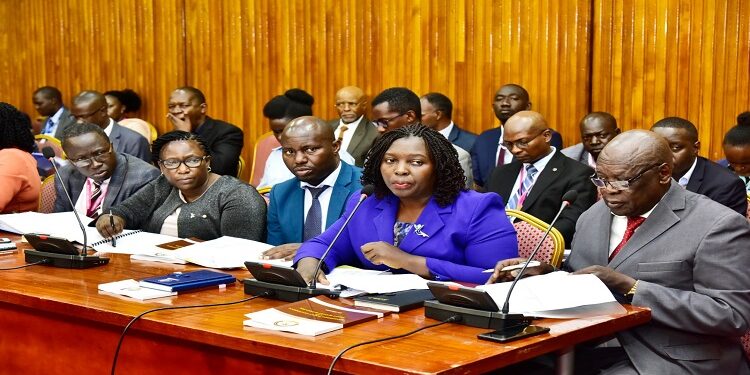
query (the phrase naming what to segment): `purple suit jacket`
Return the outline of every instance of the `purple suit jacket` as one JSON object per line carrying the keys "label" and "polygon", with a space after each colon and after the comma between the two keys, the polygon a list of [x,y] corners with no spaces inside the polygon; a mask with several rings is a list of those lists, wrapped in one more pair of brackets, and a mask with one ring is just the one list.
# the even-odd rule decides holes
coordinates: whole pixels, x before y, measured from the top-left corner
{"label": "purple suit jacket", "polygon": [[[426,258],[426,264],[436,280],[455,280],[484,284],[490,275],[481,271],[494,267],[498,261],[518,256],[518,246],[515,230],[505,214],[503,200],[494,193],[483,194],[472,191],[462,191],[452,205],[441,207],[432,199],[414,224],[423,224],[421,230],[427,237],[418,235],[413,228],[401,242],[399,248],[408,253]],[[360,249],[366,243],[380,241],[392,244],[394,239],[393,229],[397,214],[399,199],[391,194],[380,200],[373,196],[364,201],[331,250],[324,263],[329,271],[340,265],[349,265],[365,269],[388,270],[387,266],[373,264],[364,257]],[[344,222],[359,198],[359,193],[355,193],[347,204],[347,209],[340,219],[319,236],[304,243],[295,255],[295,262],[306,257],[320,258]]]}

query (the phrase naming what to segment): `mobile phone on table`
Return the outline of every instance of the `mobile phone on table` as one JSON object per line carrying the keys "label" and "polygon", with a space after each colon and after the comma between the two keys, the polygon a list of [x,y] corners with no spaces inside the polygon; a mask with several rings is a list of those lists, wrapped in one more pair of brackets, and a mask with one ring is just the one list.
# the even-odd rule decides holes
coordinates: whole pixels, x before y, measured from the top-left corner
{"label": "mobile phone on table", "polygon": [[476,337],[483,340],[498,342],[505,342],[512,341],[531,336],[544,333],[550,331],[550,328],[530,325],[530,326],[525,327],[522,331],[518,332],[504,333],[500,331],[492,331],[480,334]]}

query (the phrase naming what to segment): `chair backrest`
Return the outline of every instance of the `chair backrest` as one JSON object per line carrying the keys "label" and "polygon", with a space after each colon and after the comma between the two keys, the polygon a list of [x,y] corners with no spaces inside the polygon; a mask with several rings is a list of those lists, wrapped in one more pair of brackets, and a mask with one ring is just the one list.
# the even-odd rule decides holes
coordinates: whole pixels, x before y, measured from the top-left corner
{"label": "chair backrest", "polygon": [[49,176],[44,179],[41,185],[39,200],[38,212],[43,213],[53,213],[54,207],[56,201],[55,174]]}
{"label": "chair backrest", "polygon": [[263,171],[268,158],[273,149],[280,146],[279,143],[273,135],[273,132],[267,132],[259,137],[255,144],[253,154],[253,166],[251,171],[250,184],[256,187],[263,177]]}
{"label": "chair backrest", "polygon": [[236,177],[239,178],[241,178],[242,173],[245,167],[246,163],[243,157],[240,154],[238,162],[237,174]]}
{"label": "chair backrest", "polygon": [[744,349],[747,358],[750,360],[750,331],[745,333],[741,338],[742,345]]}
{"label": "chair backrest", "polygon": [[154,125],[150,123],[148,123],[148,124],[150,128],[150,142],[153,143],[158,137],[159,136],[158,131]]}
{"label": "chair backrest", "polygon": [[[514,220],[513,224],[516,230],[517,234],[519,249],[519,256],[524,257],[529,257],[536,246],[543,236],[549,225],[541,220],[527,213],[516,210],[509,209],[505,211],[510,219]],[[545,262],[557,267],[561,266],[564,250],[564,240],[561,234],[556,228],[552,228],[549,234],[533,259]]]}
{"label": "chair backrest", "polygon": [[270,199],[269,194],[272,188],[273,187],[263,187],[258,189],[257,188],[258,193],[262,196],[268,206],[270,203]]}
{"label": "chair backrest", "polygon": [[746,215],[747,218],[750,222],[750,194],[749,192],[747,196],[748,204]]}
{"label": "chair backrest", "polygon": [[40,153],[44,147],[51,147],[55,153],[55,156],[62,159],[66,159],[66,157],[63,149],[60,140],[54,137],[49,135],[38,134],[34,136],[37,146]]}
{"label": "chair backrest", "polygon": [[118,124],[131,130],[132,130],[141,135],[149,141],[149,144],[151,141],[151,131],[150,124],[145,121],[141,119],[135,118],[127,118],[119,121],[118,120]]}

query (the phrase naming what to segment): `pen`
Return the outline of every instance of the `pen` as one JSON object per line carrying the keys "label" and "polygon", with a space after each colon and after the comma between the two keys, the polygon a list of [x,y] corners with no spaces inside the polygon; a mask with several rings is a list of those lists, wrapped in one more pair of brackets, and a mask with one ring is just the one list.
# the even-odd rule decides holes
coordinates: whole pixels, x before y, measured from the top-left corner
{"label": "pen", "polygon": [[[110,222],[113,232],[115,229],[115,225],[114,218],[112,214],[112,213],[111,209],[109,214],[110,216]],[[112,236],[111,241],[112,247],[116,247],[116,240],[115,236]]]}

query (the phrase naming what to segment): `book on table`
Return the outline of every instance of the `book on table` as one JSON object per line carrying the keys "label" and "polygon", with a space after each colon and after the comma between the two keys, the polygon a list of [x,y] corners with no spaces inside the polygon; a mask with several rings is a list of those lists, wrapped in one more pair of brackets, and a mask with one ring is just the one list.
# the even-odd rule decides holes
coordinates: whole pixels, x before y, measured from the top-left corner
{"label": "book on table", "polygon": [[139,285],[142,287],[171,292],[176,292],[214,286],[226,285],[234,283],[236,279],[233,275],[225,273],[209,270],[200,270],[188,272],[177,272],[162,276],[147,278],[140,281]]}
{"label": "book on table", "polygon": [[257,328],[295,333],[307,336],[315,336],[341,329],[359,323],[380,318],[389,313],[387,312],[347,305],[325,296],[321,296],[303,300],[273,308],[263,310],[245,315],[248,319],[244,321],[244,325]]}
{"label": "book on table", "polygon": [[430,290],[414,289],[416,290],[410,290],[388,293],[369,294],[353,297],[355,306],[365,307],[395,312],[402,312],[418,308],[424,306],[424,301],[434,299],[434,297]]}

